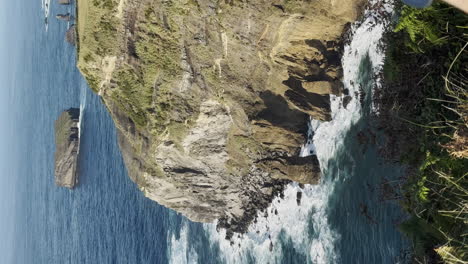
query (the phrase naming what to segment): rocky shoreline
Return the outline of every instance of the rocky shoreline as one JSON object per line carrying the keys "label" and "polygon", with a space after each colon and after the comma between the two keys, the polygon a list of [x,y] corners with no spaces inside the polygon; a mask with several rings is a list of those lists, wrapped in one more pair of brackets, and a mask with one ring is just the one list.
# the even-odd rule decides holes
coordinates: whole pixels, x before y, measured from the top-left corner
{"label": "rocky shoreline", "polygon": [[[322,121],[330,120],[330,95],[343,95],[341,60],[342,37],[350,23],[355,21],[360,14],[363,1],[338,1],[320,0],[312,3],[257,0],[242,4],[232,1],[224,3],[208,0],[200,0],[188,3],[180,1],[169,6],[165,1],[153,0],[148,3],[137,0],[126,0],[113,9],[102,5],[84,7],[78,3],[79,16],[77,25],[79,40],[78,66],[93,90],[100,95],[112,116],[118,131],[119,145],[130,177],[147,197],[198,222],[212,222],[218,219],[218,227],[228,229],[228,237],[235,232],[243,233],[259,212],[267,208],[273,198],[281,194],[285,184],[294,181],[304,184],[316,184],[322,176],[316,155],[300,157],[301,145],[306,142],[309,116]],[[85,17],[91,13],[98,18],[95,25]],[[101,32],[99,36],[91,34],[98,25]],[[115,26],[102,28],[103,23],[110,23]]]}

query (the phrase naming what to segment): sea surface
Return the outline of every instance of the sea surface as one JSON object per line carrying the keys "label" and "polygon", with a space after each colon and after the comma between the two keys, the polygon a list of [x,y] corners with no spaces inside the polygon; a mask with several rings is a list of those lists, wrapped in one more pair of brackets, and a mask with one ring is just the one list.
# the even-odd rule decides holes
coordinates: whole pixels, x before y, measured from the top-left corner
{"label": "sea surface", "polygon": [[[344,82],[349,94],[353,98],[345,108],[340,97],[334,97],[332,104],[334,121],[325,123],[310,121],[310,142],[303,147],[304,154],[311,151],[318,155],[324,174],[321,184],[302,188],[294,183],[286,189],[284,199],[275,199],[269,209],[261,214],[256,224],[251,226],[248,233],[227,242],[224,231],[217,231],[214,224],[194,223],[144,197],[128,176],[117,143],[115,127],[105,107],[97,95],[93,94],[75,66],[75,48],[63,40],[69,24],[49,17],[47,31],[44,22],[44,4],[39,0],[23,0],[10,3],[11,22],[16,32],[8,42],[13,59],[9,74],[8,93],[12,135],[10,144],[12,161],[7,168],[15,183],[15,223],[12,257],[4,263],[270,263],[404,263],[408,242],[398,231],[397,226],[405,217],[396,202],[386,199],[382,183],[395,181],[403,174],[403,168],[386,163],[379,158],[370,132],[375,128],[370,118],[372,111],[372,90],[378,89],[380,80],[376,76],[383,62],[380,39],[385,29],[385,19],[375,18],[374,11],[367,12],[362,23],[353,25],[354,37],[345,50],[343,61],[345,75]],[[61,112],[71,107],[80,107],[82,112],[79,186],[72,190],[56,187],[54,183],[54,122]],[[52,17],[59,13],[73,12],[73,6],[63,7],[52,1],[46,13]],[[360,144],[358,138],[363,133],[371,139],[368,144]],[[300,205],[296,202],[297,192],[303,192]],[[382,12],[391,12],[391,5],[385,5]]]}

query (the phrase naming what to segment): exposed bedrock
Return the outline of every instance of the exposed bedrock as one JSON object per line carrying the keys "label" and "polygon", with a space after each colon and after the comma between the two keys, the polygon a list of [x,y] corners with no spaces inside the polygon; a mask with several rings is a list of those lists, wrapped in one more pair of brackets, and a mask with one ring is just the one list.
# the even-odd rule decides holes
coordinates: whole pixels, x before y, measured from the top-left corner
{"label": "exposed bedrock", "polygon": [[121,149],[129,174],[148,198],[177,211],[194,221],[209,222],[220,219],[219,225],[241,233],[254,218],[257,211],[266,208],[274,197],[280,193],[287,182],[294,181],[305,184],[316,184],[321,175],[316,156],[298,157],[301,146],[306,140],[308,116],[325,121],[330,120],[330,94],[342,94],[341,38],[346,25],[357,18],[362,0],[273,1],[269,0],[227,1],[201,0],[145,1],[127,0],[123,13],[117,16],[121,26],[117,28],[116,50],[103,53],[84,48],[90,40],[85,32],[79,32],[80,42],[79,67],[89,81],[92,88],[101,95],[116,124]]}

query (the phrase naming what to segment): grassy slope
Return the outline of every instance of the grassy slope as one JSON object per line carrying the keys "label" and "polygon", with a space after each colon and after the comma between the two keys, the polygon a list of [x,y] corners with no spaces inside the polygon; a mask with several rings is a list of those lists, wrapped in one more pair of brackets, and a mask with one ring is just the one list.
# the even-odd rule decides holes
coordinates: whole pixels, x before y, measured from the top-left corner
{"label": "grassy slope", "polygon": [[78,0],[77,6],[78,18],[77,24],[79,41],[78,67],[86,78],[91,88],[96,92],[99,90],[99,84],[102,80],[101,72],[101,59],[105,56],[111,56],[117,53],[119,45],[117,38],[118,27],[121,23],[117,20],[113,14],[117,6],[117,2],[113,0],[98,1],[94,0]]}
{"label": "grassy slope", "polygon": [[[98,1],[94,0],[78,0],[78,28],[79,42],[78,67],[86,78],[91,88],[96,92],[101,92],[105,74],[103,70],[108,59],[116,56],[116,66],[112,73],[112,80],[107,85],[112,85],[112,89],[108,89],[103,99],[111,99],[114,104],[131,118],[138,128],[160,133],[167,119],[166,113],[172,108],[169,87],[157,87],[159,93],[155,94],[156,84],[161,82],[168,86],[180,73],[180,52],[177,41],[178,28],[176,23],[169,19],[161,21],[150,2],[145,2],[137,7],[124,7],[125,11],[132,12],[132,18],[125,20],[115,16],[119,1],[115,0]],[[181,12],[181,8],[169,3],[165,7],[168,12]]]}
{"label": "grassy slope", "polygon": [[[466,137],[468,107],[466,86],[468,50],[463,49],[468,40],[467,33],[468,19],[466,15],[441,3],[436,3],[431,8],[420,10],[404,7],[395,33],[390,38],[390,45],[385,70],[385,75],[388,89],[384,93],[381,104],[388,114],[386,132],[391,136],[398,147],[391,155],[396,155],[416,169],[412,172],[403,190],[403,205],[411,215],[410,219],[401,226],[403,231],[413,239],[416,259],[422,263],[434,263],[442,259],[446,263],[461,263],[467,260],[468,240],[466,233],[468,229],[468,210],[467,206],[468,192],[468,157],[459,156],[451,149],[443,146],[454,144],[466,151],[468,147]],[[445,83],[444,76],[448,76],[450,82]]]}

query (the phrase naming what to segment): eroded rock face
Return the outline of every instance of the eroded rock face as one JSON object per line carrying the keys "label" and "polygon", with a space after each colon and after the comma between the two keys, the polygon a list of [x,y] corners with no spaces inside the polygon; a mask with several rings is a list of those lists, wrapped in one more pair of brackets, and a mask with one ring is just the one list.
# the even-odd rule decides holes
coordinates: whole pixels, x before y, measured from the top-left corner
{"label": "eroded rock face", "polygon": [[55,140],[56,144],[55,161],[55,183],[59,186],[72,189],[78,181],[77,174],[77,166],[80,142],[79,139],[79,122],[80,110],[77,108],[70,108],[62,113],[56,121],[55,124]]}
{"label": "eroded rock face", "polygon": [[[346,23],[356,20],[362,0],[272,1],[268,0],[232,1],[197,0],[151,1],[127,0],[118,34],[119,53],[94,55],[94,62],[81,60],[79,66],[85,76],[101,76],[94,88],[102,97],[113,117],[118,129],[120,146],[129,174],[148,198],[177,211],[194,221],[209,222],[219,219],[219,225],[234,231],[244,231],[259,209],[266,208],[276,194],[280,193],[285,183],[295,181],[306,184],[317,184],[321,174],[316,156],[299,157],[300,146],[304,144],[309,116],[325,121],[330,119],[330,94],[342,94],[340,57],[341,39]],[[121,78],[130,72],[151,83],[149,102],[139,104],[137,100],[131,101],[127,91],[131,90]],[[114,58],[112,67],[114,71],[89,73],[97,68],[109,68],[107,64],[102,67],[95,66],[110,57]],[[151,52],[157,55],[153,62],[147,58]]]}

